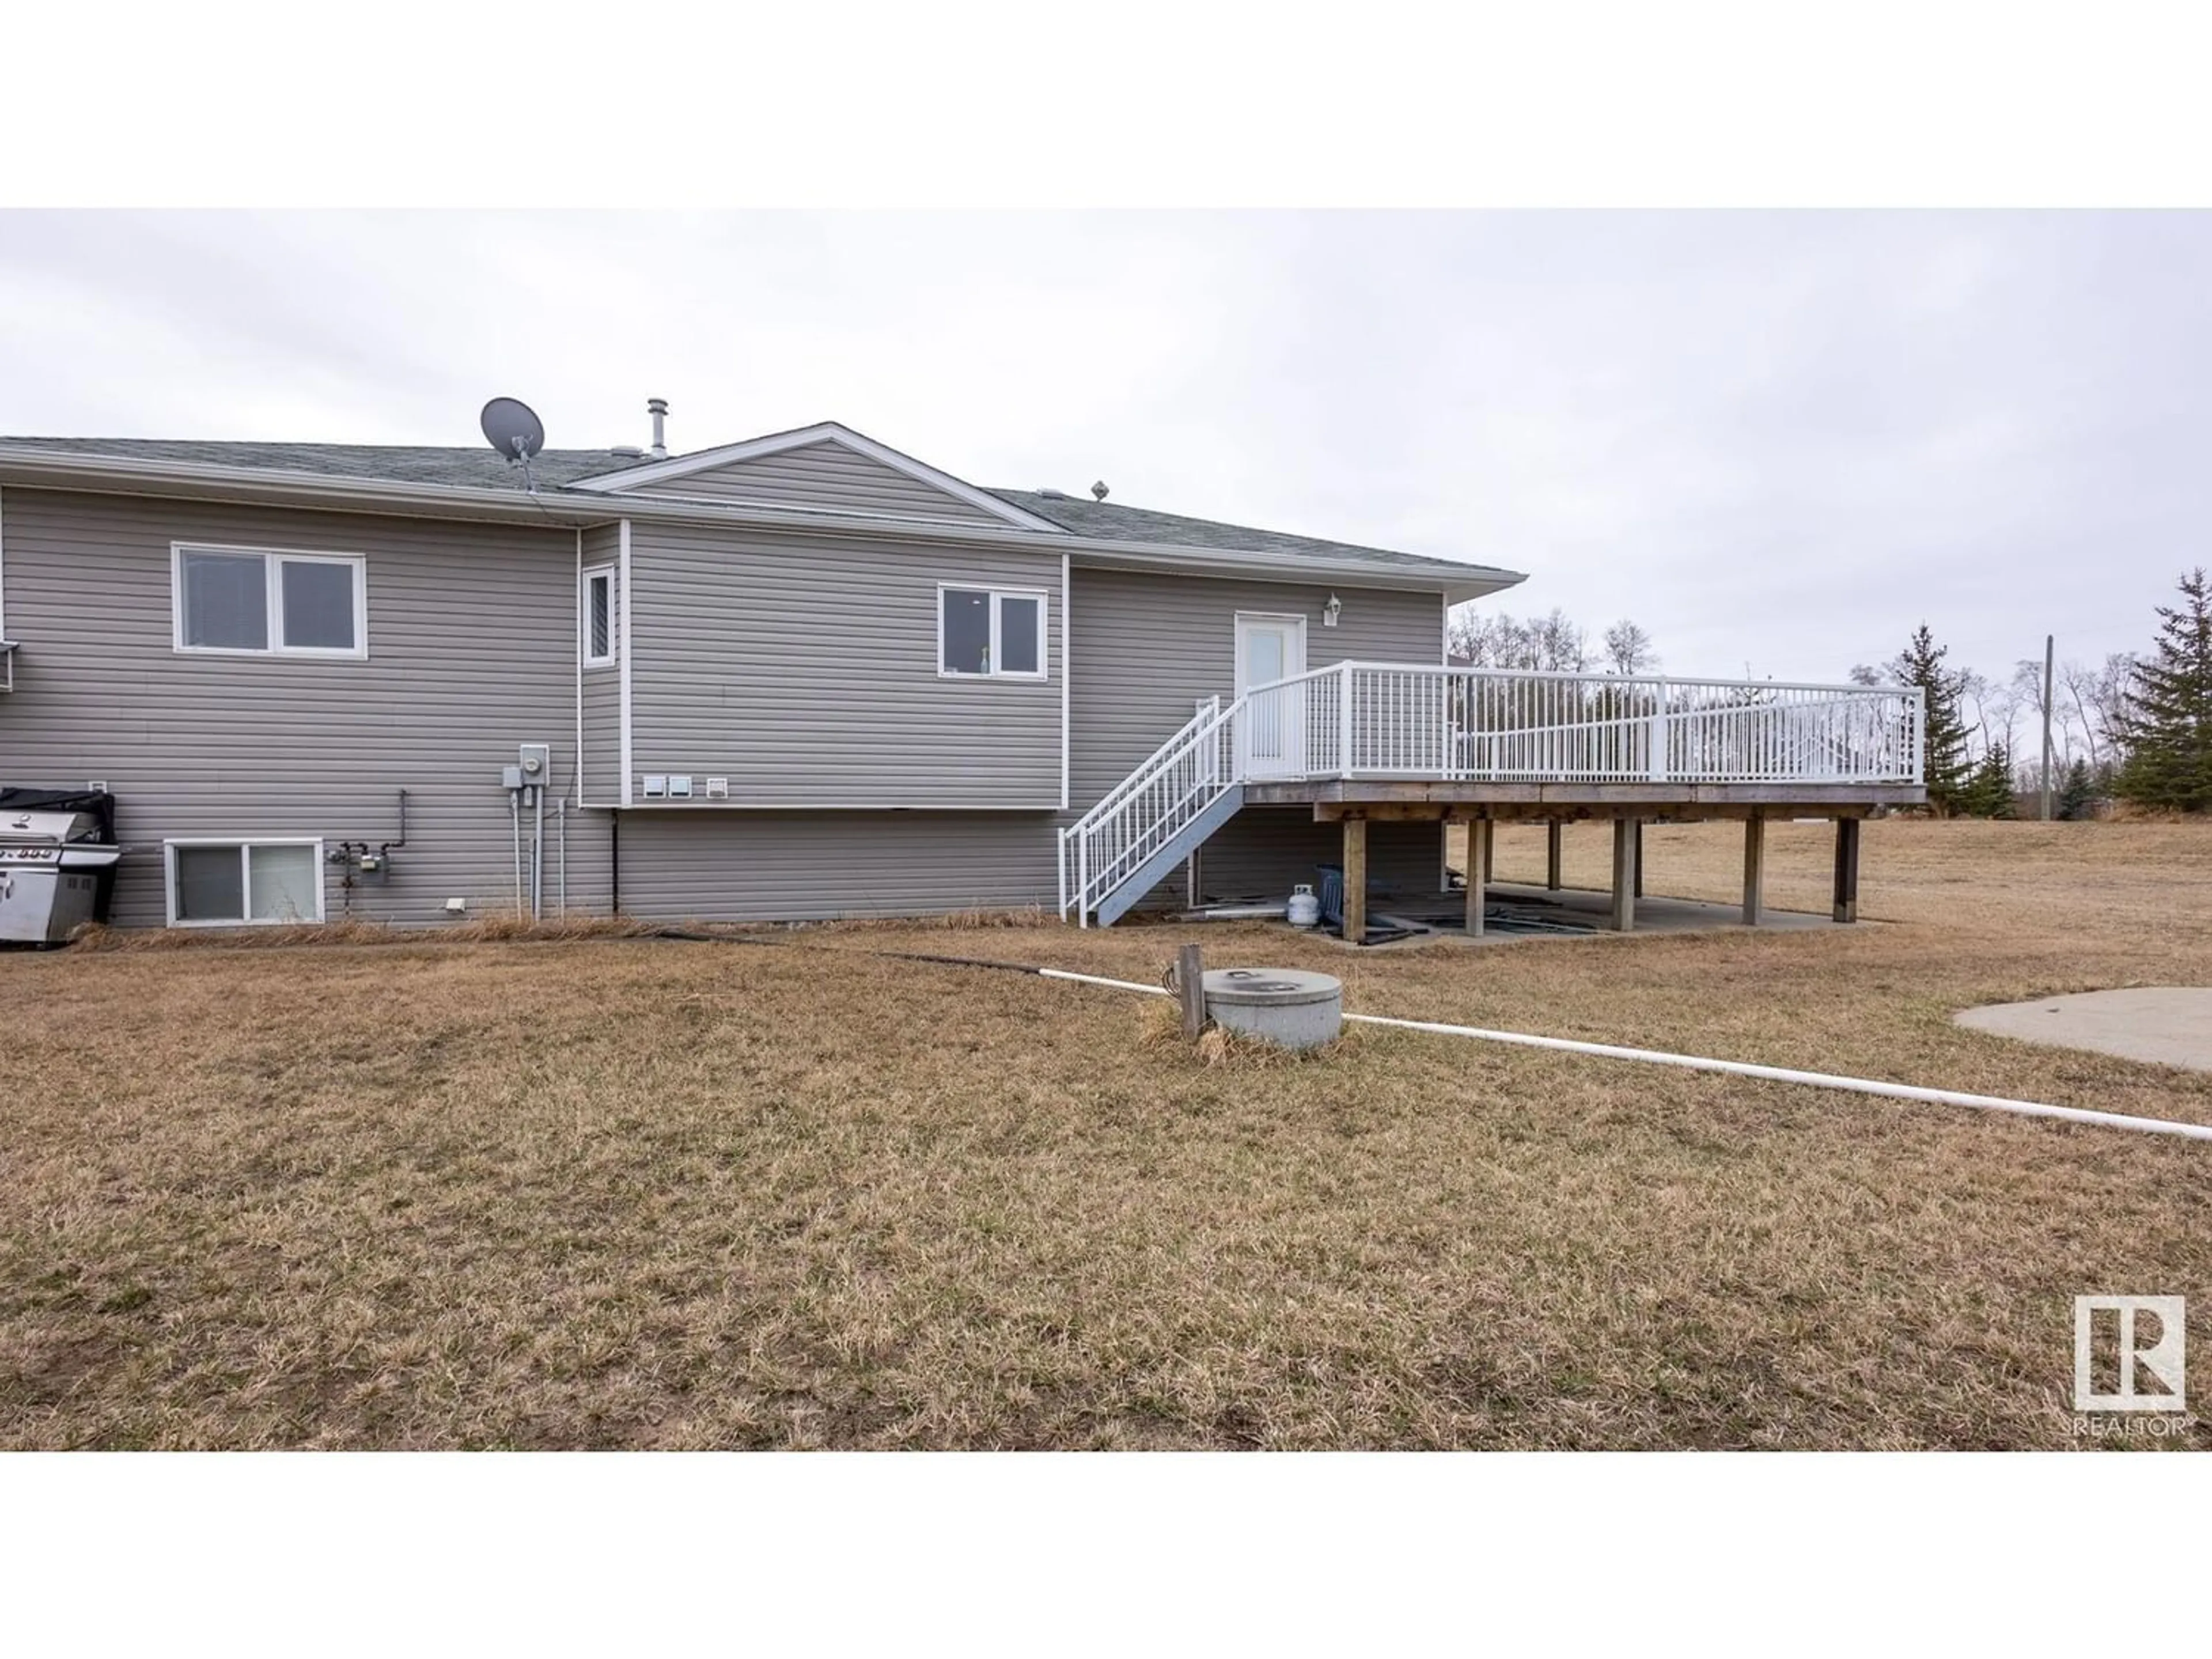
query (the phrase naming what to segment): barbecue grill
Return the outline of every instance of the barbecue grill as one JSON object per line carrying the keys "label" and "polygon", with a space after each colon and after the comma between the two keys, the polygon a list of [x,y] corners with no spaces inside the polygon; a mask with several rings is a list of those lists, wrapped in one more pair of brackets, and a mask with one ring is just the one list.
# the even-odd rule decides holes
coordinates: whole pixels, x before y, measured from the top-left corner
{"label": "barbecue grill", "polygon": [[19,805],[32,791],[8,791],[16,800],[0,799],[0,942],[41,944],[64,942],[76,926],[100,916],[104,888],[122,850],[114,842],[105,797],[46,796],[43,805]]}

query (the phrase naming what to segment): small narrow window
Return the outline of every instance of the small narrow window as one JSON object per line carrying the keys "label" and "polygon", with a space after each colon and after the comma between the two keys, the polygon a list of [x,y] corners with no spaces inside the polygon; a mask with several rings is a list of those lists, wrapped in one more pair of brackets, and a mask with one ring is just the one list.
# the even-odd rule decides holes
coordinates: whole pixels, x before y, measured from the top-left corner
{"label": "small narrow window", "polygon": [[180,545],[174,547],[174,648],[183,652],[365,658],[365,560],[356,556],[285,553]]}
{"label": "small narrow window", "polygon": [[946,586],[940,589],[940,673],[944,676],[1044,678],[1045,594]]}
{"label": "small narrow window", "polygon": [[324,917],[321,875],[321,845],[318,841],[169,843],[170,922],[182,926],[227,926],[319,922]]}
{"label": "small narrow window", "polygon": [[584,631],[585,635],[585,662],[587,666],[605,665],[614,661],[616,653],[616,626],[613,568],[605,567],[586,572]]}

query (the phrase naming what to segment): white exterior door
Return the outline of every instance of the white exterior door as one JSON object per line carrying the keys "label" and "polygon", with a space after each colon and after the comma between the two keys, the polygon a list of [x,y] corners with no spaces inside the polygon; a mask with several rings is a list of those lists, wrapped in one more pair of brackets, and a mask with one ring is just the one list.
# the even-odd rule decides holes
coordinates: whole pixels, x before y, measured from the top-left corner
{"label": "white exterior door", "polygon": [[[1305,770],[1304,715],[1310,687],[1303,684],[1274,693],[1262,692],[1249,702],[1238,732],[1243,775],[1249,779],[1298,775]],[[1305,672],[1305,619],[1300,616],[1239,613],[1236,619],[1235,672],[1237,695],[1244,696],[1249,690]]]}

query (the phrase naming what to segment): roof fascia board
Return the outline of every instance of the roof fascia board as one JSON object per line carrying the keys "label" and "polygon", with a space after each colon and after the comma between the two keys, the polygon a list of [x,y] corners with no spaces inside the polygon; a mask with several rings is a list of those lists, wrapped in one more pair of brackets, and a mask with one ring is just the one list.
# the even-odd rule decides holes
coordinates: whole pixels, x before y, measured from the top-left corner
{"label": "roof fascia board", "polygon": [[892,526],[883,520],[753,510],[646,496],[598,496],[580,501],[558,495],[179,462],[129,460],[0,445],[0,482],[14,486],[294,505],[308,510],[364,512],[418,517],[458,517],[573,527],[609,523],[617,519],[720,523],[736,527],[879,538],[890,529],[909,539],[953,544],[981,544],[1068,555],[1085,565],[1235,576],[1340,581],[1348,586],[1448,592],[1458,599],[1499,591],[1527,580],[1522,573],[1442,562],[1431,569],[1084,537],[1058,528],[1043,536],[1014,528],[921,522]]}
{"label": "roof fascia board", "polygon": [[825,442],[831,442],[890,468],[1018,527],[1060,536],[1067,534],[1064,527],[1030,514],[987,492],[832,421],[786,433],[769,435],[569,483],[568,489],[594,493],[628,493],[648,485],[747,460]]}
{"label": "roof fascia board", "polygon": [[1256,553],[1240,554],[1213,549],[1177,549],[1158,544],[1076,542],[1069,550],[1077,565],[1085,568],[1243,580],[1266,579],[1281,582],[1343,586],[1346,587],[1442,593],[1454,605],[1505,590],[1527,580],[1526,574],[1476,566],[1463,567],[1464,574],[1448,565],[1434,569],[1382,566],[1346,560],[1289,559]]}

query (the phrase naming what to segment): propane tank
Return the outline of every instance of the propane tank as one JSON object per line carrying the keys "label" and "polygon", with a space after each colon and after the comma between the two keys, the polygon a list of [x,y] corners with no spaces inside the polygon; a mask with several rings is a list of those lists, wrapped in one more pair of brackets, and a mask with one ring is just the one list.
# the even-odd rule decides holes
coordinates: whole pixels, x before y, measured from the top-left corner
{"label": "propane tank", "polygon": [[1294,888],[1287,904],[1287,919],[1291,925],[1303,928],[1316,927],[1320,920],[1320,904],[1310,884],[1299,883]]}

